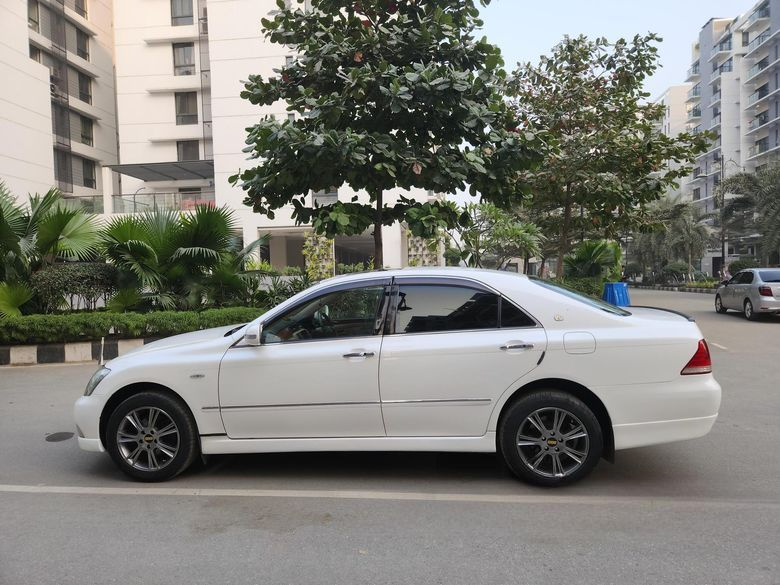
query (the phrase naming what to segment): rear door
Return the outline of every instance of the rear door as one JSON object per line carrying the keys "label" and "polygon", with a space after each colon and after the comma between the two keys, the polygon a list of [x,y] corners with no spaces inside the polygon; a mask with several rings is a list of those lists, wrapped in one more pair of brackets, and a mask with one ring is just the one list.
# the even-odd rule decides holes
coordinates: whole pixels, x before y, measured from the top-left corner
{"label": "rear door", "polygon": [[395,279],[387,332],[383,340],[379,375],[383,417],[388,436],[484,436],[496,400],[521,377],[536,367],[547,343],[544,329],[518,307],[483,285],[464,279],[404,277]]}

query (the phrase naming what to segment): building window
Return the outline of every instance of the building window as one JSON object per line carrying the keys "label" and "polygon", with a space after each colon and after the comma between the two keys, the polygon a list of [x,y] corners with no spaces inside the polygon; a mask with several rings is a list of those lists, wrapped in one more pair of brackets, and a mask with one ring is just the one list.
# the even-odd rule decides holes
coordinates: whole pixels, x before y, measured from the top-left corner
{"label": "building window", "polygon": [[31,45],[29,47],[29,55],[31,59],[40,63],[41,61],[41,52],[38,48]]}
{"label": "building window", "polygon": [[174,75],[195,75],[194,52],[194,43],[175,43],[173,47]]}
{"label": "building window", "polygon": [[93,145],[94,136],[93,121],[92,119],[82,116],[80,118],[80,139],[82,143],[91,146]]}
{"label": "building window", "polygon": [[72,158],[69,152],[63,151],[58,149],[54,149],[54,168],[55,180],[59,189],[65,192],[72,192],[73,173],[72,172]]}
{"label": "building window", "polygon": [[189,141],[177,141],[177,161],[184,161],[199,160],[199,141],[195,140]]}
{"label": "building window", "polygon": [[197,92],[177,92],[175,95],[176,119],[176,124],[181,125],[198,124],[197,105]]}
{"label": "building window", "polygon": [[91,81],[90,77],[81,72],[78,72],[79,99],[89,104],[92,104]]}
{"label": "building window", "polygon": [[193,24],[193,9],[192,0],[171,0],[171,18],[172,26],[176,26],[189,25]]}
{"label": "building window", "polygon": [[82,159],[83,171],[83,186],[89,188],[96,189],[95,164],[93,160]]}
{"label": "building window", "polygon": [[697,201],[701,199],[701,190],[700,188],[696,188],[694,189],[693,190],[693,195],[692,197],[694,201]]}
{"label": "building window", "polygon": [[72,6],[75,12],[84,18],[87,18],[87,11],[86,0],[74,0]]}
{"label": "building window", "polygon": [[85,60],[89,60],[89,39],[88,35],[79,29],[77,29],[76,33],[77,55]]}
{"label": "building window", "polygon": [[40,33],[40,19],[39,6],[37,0],[28,0],[28,27]]}

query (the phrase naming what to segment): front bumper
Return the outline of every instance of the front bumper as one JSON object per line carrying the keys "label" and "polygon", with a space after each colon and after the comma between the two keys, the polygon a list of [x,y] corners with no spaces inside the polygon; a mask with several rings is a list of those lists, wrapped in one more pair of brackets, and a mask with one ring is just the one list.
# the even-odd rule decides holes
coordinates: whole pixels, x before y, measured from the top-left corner
{"label": "front bumper", "polygon": [[92,396],[83,396],[76,401],[73,413],[78,435],[78,443],[80,448],[86,451],[96,451],[101,452],[105,450],[100,439],[99,428],[101,415],[107,397],[93,394]]}

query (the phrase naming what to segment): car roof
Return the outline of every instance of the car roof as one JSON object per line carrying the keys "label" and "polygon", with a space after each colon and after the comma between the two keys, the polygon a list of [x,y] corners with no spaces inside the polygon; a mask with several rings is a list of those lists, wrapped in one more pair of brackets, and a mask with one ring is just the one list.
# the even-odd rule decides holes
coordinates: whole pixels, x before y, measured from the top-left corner
{"label": "car roof", "polygon": [[514,272],[477,268],[453,267],[407,267],[409,268],[370,271],[337,276],[321,281],[320,284],[335,284],[360,281],[370,279],[412,276],[431,277],[457,277],[470,279],[488,283],[499,283],[504,282],[508,279],[528,279],[526,275]]}

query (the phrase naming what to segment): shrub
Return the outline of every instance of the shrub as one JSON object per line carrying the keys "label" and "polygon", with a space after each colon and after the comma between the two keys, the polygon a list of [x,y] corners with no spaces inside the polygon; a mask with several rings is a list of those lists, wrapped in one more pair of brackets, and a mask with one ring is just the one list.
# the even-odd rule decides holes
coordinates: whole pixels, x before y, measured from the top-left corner
{"label": "shrub", "polygon": [[46,313],[60,309],[63,305],[77,308],[81,305],[88,309],[96,309],[97,301],[101,299],[105,302],[116,288],[117,276],[117,268],[111,264],[95,262],[69,262],[54,264],[35,273],[30,277],[30,283]]}
{"label": "shrub", "polygon": [[117,338],[130,338],[166,336],[215,327],[248,322],[263,313],[262,309],[243,307],[211,309],[200,312],[190,312],[162,311],[143,314],[133,313],[87,312],[58,315],[33,315],[0,319],[0,345],[26,344],[99,340],[102,337],[112,335]]}
{"label": "shrub", "polygon": [[642,267],[639,263],[635,262],[630,262],[632,263],[628,263],[625,269],[625,276],[630,277],[636,277],[642,274],[644,271]]}
{"label": "shrub", "polygon": [[749,268],[755,268],[759,266],[758,261],[754,258],[750,257],[746,257],[732,262],[728,265],[729,272],[733,275],[742,270]]}

